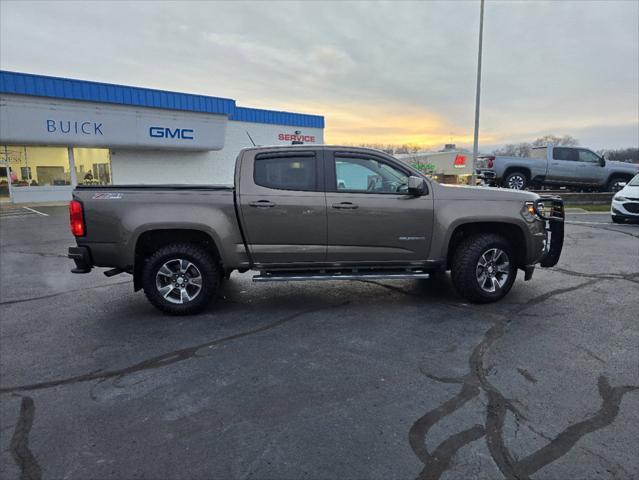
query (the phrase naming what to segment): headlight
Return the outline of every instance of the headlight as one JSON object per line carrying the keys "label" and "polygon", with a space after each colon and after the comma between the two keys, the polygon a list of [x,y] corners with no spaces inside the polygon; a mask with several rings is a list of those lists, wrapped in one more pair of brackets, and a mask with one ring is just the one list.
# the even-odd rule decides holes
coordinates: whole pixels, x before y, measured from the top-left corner
{"label": "headlight", "polygon": [[[526,221],[531,222],[540,219],[535,210],[534,202],[525,202],[522,208],[521,213],[522,216]],[[539,210],[543,215],[543,204],[539,204]]]}
{"label": "headlight", "polygon": [[620,195],[615,195],[614,198],[615,201],[618,201],[623,202],[627,200],[628,199]]}

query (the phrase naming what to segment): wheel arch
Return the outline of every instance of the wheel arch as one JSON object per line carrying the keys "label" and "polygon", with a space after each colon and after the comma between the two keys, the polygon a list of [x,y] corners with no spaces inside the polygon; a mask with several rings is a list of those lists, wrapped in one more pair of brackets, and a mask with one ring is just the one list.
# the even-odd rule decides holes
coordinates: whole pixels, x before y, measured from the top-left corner
{"label": "wheel arch", "polygon": [[615,178],[620,178],[627,181],[631,180],[634,176],[632,173],[628,172],[616,172],[612,171],[614,172],[609,173],[606,179],[605,186],[607,187],[611,181]]}
{"label": "wheel arch", "polygon": [[505,238],[510,244],[513,250],[517,267],[521,267],[525,264],[526,254],[526,234],[519,225],[511,223],[495,221],[480,221],[478,222],[467,222],[455,226],[448,238],[447,244],[446,269],[450,269],[454,253],[459,244],[466,238],[472,235],[483,233],[488,233],[497,234]]}
{"label": "wheel arch", "polygon": [[221,258],[220,251],[212,235],[205,231],[193,228],[165,228],[163,229],[151,229],[143,231],[137,238],[134,251],[134,265],[133,272],[134,290],[137,291],[142,288],[142,272],[145,260],[153,253],[164,246],[176,243],[190,243],[202,246],[211,253],[215,260],[221,264]]}

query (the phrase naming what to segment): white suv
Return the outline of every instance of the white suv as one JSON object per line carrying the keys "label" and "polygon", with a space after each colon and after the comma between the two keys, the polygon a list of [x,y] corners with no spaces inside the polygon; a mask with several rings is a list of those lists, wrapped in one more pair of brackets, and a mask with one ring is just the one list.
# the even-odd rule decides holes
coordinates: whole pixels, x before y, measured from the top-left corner
{"label": "white suv", "polygon": [[637,174],[620,190],[614,195],[611,206],[611,214],[613,222],[618,223],[622,223],[628,220],[632,220],[639,221],[639,174]]}

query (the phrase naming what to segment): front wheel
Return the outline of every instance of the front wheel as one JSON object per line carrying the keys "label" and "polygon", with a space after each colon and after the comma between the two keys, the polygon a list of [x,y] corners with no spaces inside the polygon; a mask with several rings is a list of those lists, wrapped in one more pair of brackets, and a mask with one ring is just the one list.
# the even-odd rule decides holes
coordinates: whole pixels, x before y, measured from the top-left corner
{"label": "front wheel", "polygon": [[626,182],[627,180],[623,177],[614,177],[612,178],[611,178],[606,187],[606,191],[609,192],[617,192],[623,188],[621,184]]}
{"label": "front wheel", "polygon": [[451,276],[453,284],[458,293],[468,300],[475,303],[486,303],[498,301],[508,293],[514,283],[517,272],[511,245],[501,235],[484,233],[470,236],[461,242],[454,253],[451,268]]}
{"label": "front wheel", "polygon": [[625,223],[625,218],[621,216],[613,215],[612,216],[612,221],[617,224],[621,224]]}
{"label": "front wheel", "polygon": [[175,315],[186,315],[196,313],[205,308],[215,296],[219,285],[221,274],[218,264],[204,248],[193,244],[172,244],[161,248],[148,258],[144,266],[142,279],[144,291],[148,299],[155,307],[164,312]]}

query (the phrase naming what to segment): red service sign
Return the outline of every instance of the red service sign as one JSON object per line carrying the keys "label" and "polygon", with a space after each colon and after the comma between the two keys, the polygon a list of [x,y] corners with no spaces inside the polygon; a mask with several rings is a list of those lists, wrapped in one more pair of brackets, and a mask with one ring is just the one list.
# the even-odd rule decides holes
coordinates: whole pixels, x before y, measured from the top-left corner
{"label": "red service sign", "polygon": [[280,133],[277,138],[281,141],[293,141],[306,142],[315,143],[315,136],[298,134],[288,134]]}
{"label": "red service sign", "polygon": [[466,164],[466,156],[464,155],[457,154],[454,160],[454,168],[465,168]]}

